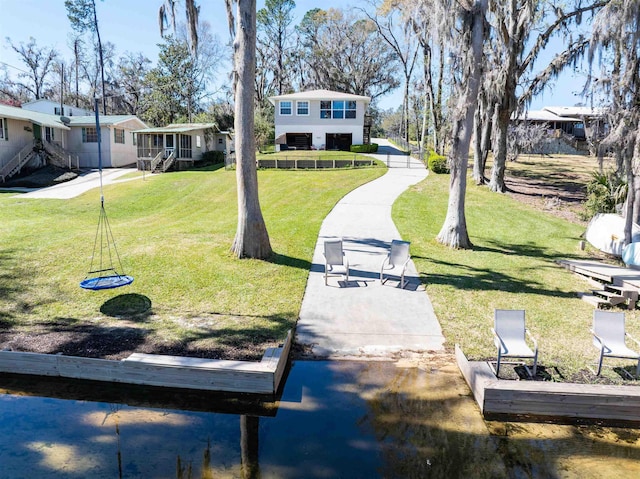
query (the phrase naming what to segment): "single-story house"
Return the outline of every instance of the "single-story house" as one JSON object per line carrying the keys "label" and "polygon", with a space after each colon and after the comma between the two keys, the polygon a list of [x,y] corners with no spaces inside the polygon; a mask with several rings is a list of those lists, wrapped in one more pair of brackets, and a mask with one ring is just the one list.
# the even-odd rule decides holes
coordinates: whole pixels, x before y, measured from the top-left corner
{"label": "single-story house", "polygon": [[596,132],[600,137],[604,134],[606,127],[604,116],[604,111],[600,108],[556,106],[552,106],[537,110],[525,111],[514,120],[520,122],[525,122],[531,124],[541,124],[546,126],[552,133],[561,132],[565,134],[573,136],[576,140],[585,140],[591,128],[596,128]]}
{"label": "single-story house", "polygon": [[366,114],[370,101],[370,97],[327,90],[313,90],[304,92],[273,96],[268,99],[275,107],[275,141],[277,150],[294,149],[307,149],[348,150],[352,144],[370,144],[370,117]]}
{"label": "single-story house", "polygon": [[229,132],[220,130],[215,123],[179,123],[162,127],[141,129],[134,132],[137,138],[137,156],[139,168],[153,171],[162,165],[164,171],[175,162],[176,169],[181,169],[183,165],[190,165],[201,159],[203,153],[210,151],[230,152],[234,150],[233,139]]}
{"label": "single-story house", "polygon": [[[76,168],[98,168],[97,132],[95,120],[95,115],[81,116],[63,116],[36,111],[30,108],[52,107],[55,102],[32,102],[27,109],[0,104],[0,181],[4,181],[27,165],[42,166],[42,156],[37,153],[44,148],[53,156],[58,158],[60,164]],[[117,167],[137,163],[136,148],[132,131],[147,127],[145,123],[133,115],[108,115],[99,117],[101,132],[102,167]],[[74,113],[87,113],[79,110]]]}
{"label": "single-story house", "polygon": [[[137,149],[135,131],[148,126],[135,115],[99,115],[101,138],[102,167],[119,167],[136,164],[137,160]],[[67,150],[79,156],[81,168],[94,168],[98,167],[97,133],[95,115],[89,116],[76,116],[68,117],[70,130],[68,134]]]}

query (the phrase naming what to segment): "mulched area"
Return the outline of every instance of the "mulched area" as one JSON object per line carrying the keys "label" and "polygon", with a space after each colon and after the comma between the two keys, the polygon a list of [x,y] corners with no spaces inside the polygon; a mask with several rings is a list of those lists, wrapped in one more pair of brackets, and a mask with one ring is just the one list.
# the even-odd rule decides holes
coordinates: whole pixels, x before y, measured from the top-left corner
{"label": "mulched area", "polygon": [[13,177],[2,185],[6,187],[43,188],[75,179],[78,175],[75,173],[59,167],[51,165],[47,165],[34,171]]}

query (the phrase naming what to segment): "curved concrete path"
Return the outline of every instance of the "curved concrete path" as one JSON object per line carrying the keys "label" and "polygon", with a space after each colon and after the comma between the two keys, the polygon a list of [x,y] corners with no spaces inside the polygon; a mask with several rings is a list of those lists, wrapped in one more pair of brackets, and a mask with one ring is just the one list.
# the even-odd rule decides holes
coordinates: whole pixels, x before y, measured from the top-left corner
{"label": "curved concrete path", "polygon": [[[81,174],[73,180],[48,187],[35,189],[20,195],[20,198],[49,199],[68,199],[76,197],[90,190],[100,186],[100,172],[96,169],[92,169]],[[142,176],[123,180],[116,179],[129,173],[139,171],[135,168],[105,168],[102,173],[103,181],[103,185],[142,178]]]}
{"label": "curved concrete path", "polygon": [[[379,280],[380,268],[389,250],[391,239],[402,239],[391,218],[391,207],[396,198],[410,186],[419,182],[427,176],[427,171],[421,162],[401,154],[385,140],[375,140],[381,147],[377,156],[389,166],[388,172],[383,176],[354,190],[339,201],[322,223],[297,325],[296,342],[306,346],[304,354],[312,357],[325,358],[386,358],[403,351],[423,352],[443,349],[444,338],[430,301],[420,282],[413,261],[409,264],[407,274],[410,283],[401,289],[398,281],[391,280],[382,285]],[[323,250],[324,240],[342,237],[344,249],[350,264],[350,280],[346,284],[342,277],[330,276],[328,287],[324,282],[324,261]]]}

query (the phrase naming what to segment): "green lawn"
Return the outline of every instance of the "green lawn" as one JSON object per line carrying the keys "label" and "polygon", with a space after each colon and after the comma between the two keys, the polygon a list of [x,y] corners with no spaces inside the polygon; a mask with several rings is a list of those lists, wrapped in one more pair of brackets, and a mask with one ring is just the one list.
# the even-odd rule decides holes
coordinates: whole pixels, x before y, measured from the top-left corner
{"label": "green lawn", "polygon": [[[494,308],[526,309],[528,327],[538,339],[540,351],[540,363],[548,368],[556,367],[567,380],[580,377],[587,364],[595,361],[597,353],[591,342],[592,306],[577,298],[576,293],[590,288],[586,282],[555,264],[556,259],[583,257],[588,254],[579,250],[578,241],[585,228],[522,204],[505,195],[490,193],[486,187],[469,186],[467,194],[467,223],[474,250],[452,250],[437,243],[435,239],[444,221],[447,205],[449,176],[431,174],[426,180],[401,196],[393,207],[393,217],[403,237],[412,242],[411,252],[441,324],[450,349],[458,342],[470,359],[495,358],[496,353],[491,334]],[[640,338],[640,325],[637,311],[627,313],[627,330]],[[619,381],[620,376],[608,369],[604,374],[609,379]]]}
{"label": "green lawn", "polygon": [[[39,200],[16,197],[13,193],[0,193],[0,331],[39,331],[49,328],[71,330],[91,325],[113,328],[142,328],[146,337],[159,344],[186,349],[203,348],[217,351],[224,357],[260,357],[264,346],[282,340],[297,318],[321,221],[339,199],[357,186],[384,174],[384,167],[335,171],[260,171],[259,176],[261,204],[275,254],[270,261],[237,260],[229,253],[236,227],[237,215],[235,171],[210,169],[155,175],[105,188],[105,206],[126,272],[135,277],[134,284],[125,288],[95,292],[82,290],[78,285],[89,267],[99,212],[99,193],[97,189],[72,200]],[[151,302],[151,311],[132,314],[132,302]]]}

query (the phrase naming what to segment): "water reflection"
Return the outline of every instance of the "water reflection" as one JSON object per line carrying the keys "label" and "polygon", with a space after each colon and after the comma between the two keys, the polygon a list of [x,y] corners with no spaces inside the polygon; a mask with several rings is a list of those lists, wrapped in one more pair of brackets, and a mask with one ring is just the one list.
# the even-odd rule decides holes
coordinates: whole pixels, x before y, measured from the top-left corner
{"label": "water reflection", "polygon": [[294,478],[551,477],[640,477],[640,431],[632,429],[493,422],[485,423],[452,361],[439,358],[411,365],[380,362],[294,362],[281,398],[254,399],[184,391],[167,391],[151,388],[133,388],[29,378],[0,378],[0,478],[116,478]]}

